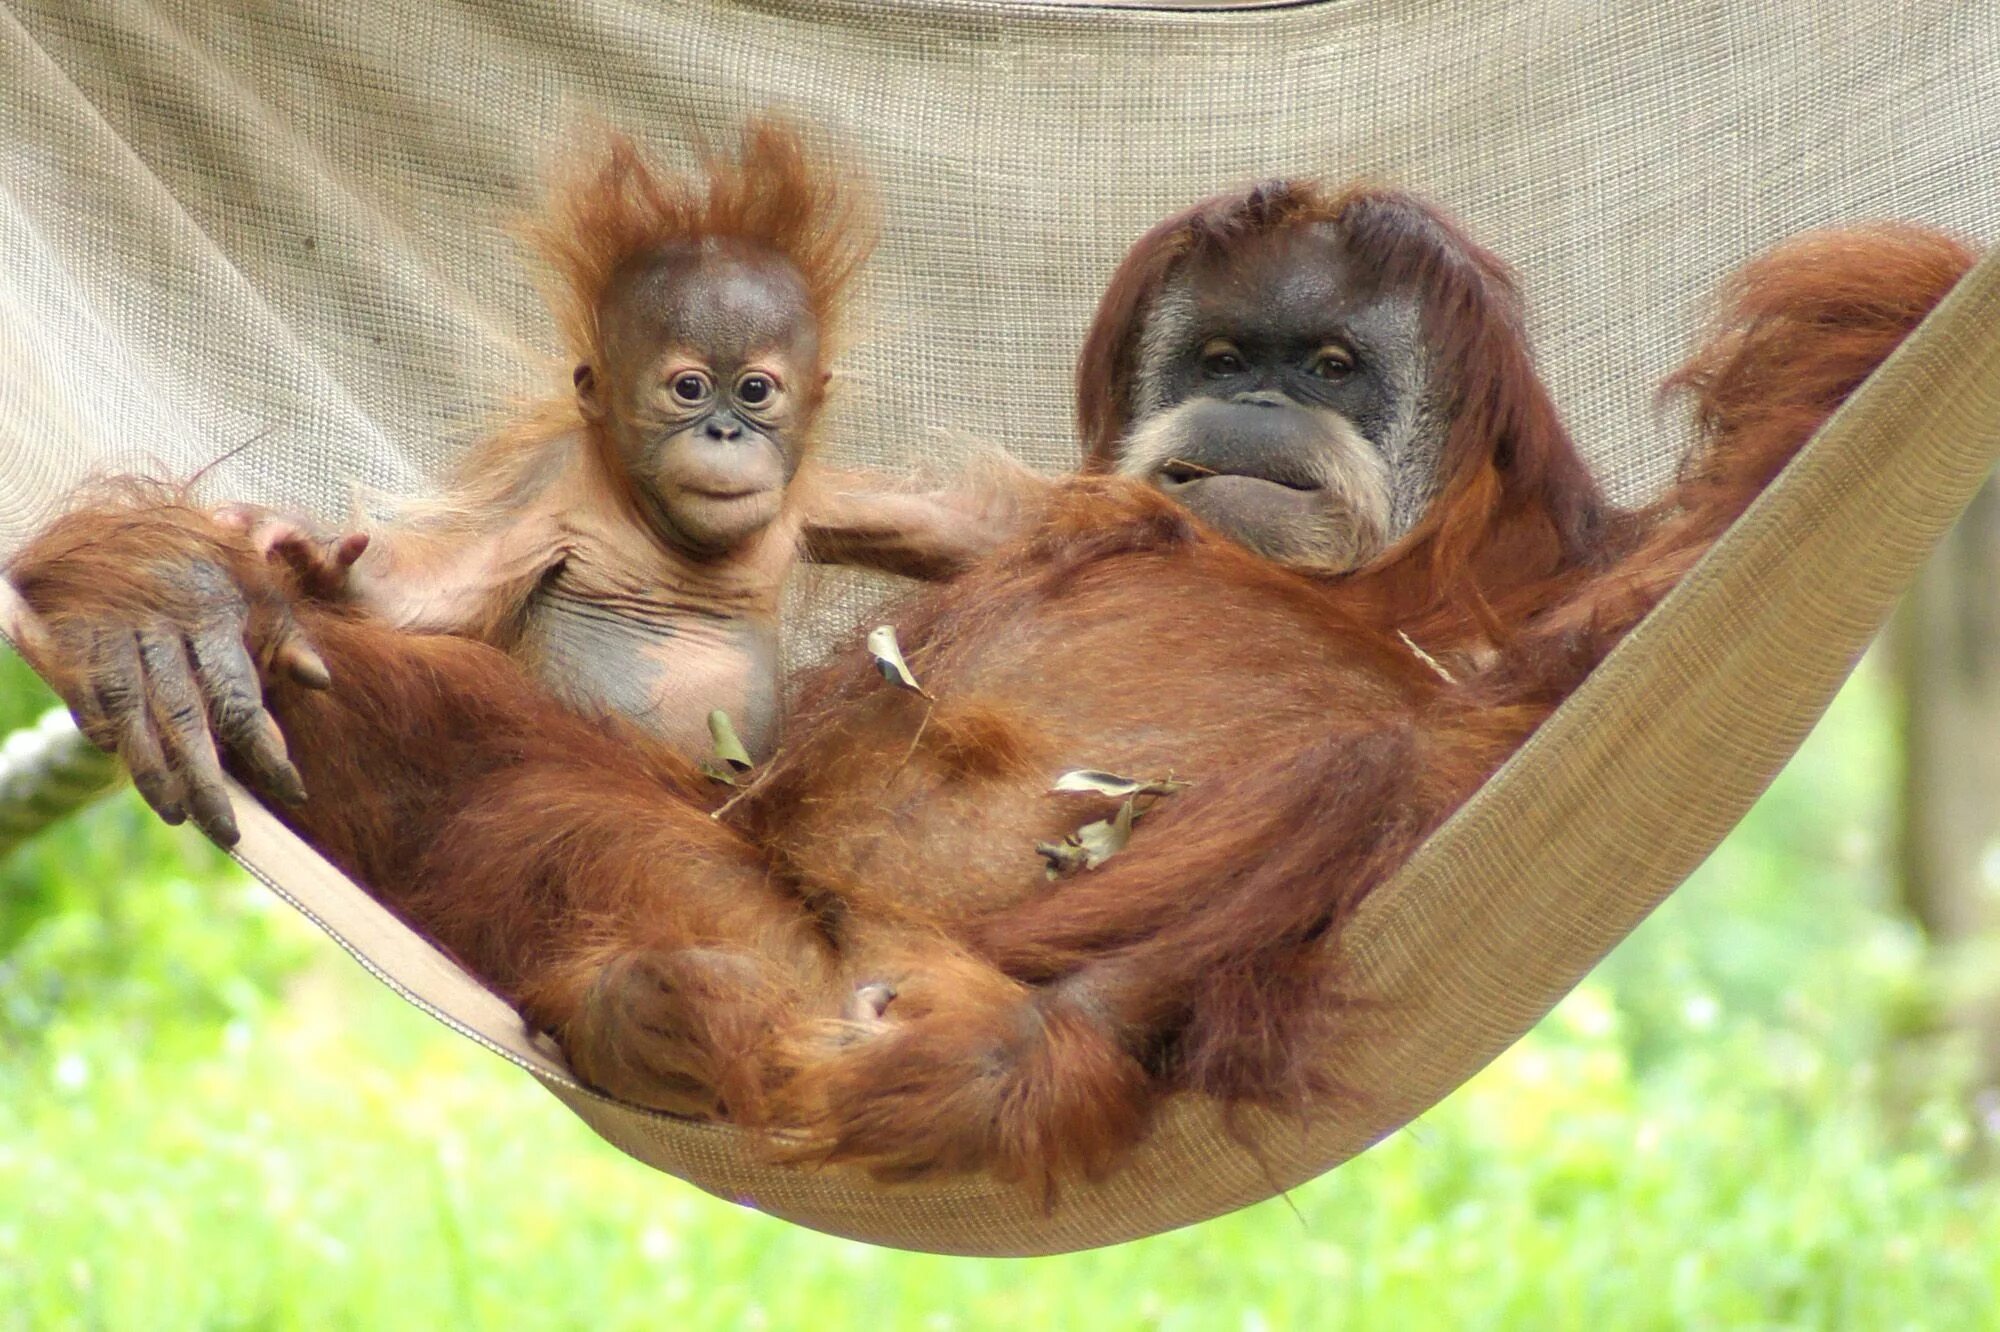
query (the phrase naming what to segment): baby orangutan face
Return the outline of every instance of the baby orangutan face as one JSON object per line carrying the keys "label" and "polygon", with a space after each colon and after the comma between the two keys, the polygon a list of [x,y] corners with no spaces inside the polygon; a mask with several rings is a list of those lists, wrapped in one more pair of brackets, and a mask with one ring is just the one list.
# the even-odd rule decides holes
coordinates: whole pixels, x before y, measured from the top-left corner
{"label": "baby orangutan face", "polygon": [[1408,293],[1382,291],[1352,273],[1335,236],[1319,226],[1274,232],[1224,252],[1195,255],[1160,289],[1139,338],[1135,418],[1118,454],[1117,471],[1146,478],[1218,529],[1275,561],[1336,572],[1367,562],[1410,527],[1434,496],[1442,445],[1442,427],[1433,418],[1417,303]]}
{"label": "baby orangutan face", "polygon": [[598,310],[602,365],[578,367],[576,382],[583,410],[603,431],[617,462],[632,482],[649,517],[671,543],[701,557],[726,554],[760,533],[777,518],[822,391],[819,333],[803,278],[788,261],[752,243],[713,239],[638,259],[616,278]]}

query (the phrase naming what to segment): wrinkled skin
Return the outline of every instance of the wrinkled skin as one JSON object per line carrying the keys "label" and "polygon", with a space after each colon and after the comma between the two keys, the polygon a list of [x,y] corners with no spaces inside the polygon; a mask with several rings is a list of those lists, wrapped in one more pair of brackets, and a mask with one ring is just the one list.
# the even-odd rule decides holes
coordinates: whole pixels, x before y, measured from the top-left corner
{"label": "wrinkled skin", "polygon": [[1119,472],[1147,479],[1219,530],[1267,557],[1297,567],[1337,571],[1363,565],[1408,530],[1428,506],[1438,480],[1444,439],[1414,299],[1382,299],[1356,278],[1336,235],[1322,227],[1275,233],[1222,254],[1204,254],[1187,263],[1154,298],[1139,336],[1134,421],[1115,462]]}

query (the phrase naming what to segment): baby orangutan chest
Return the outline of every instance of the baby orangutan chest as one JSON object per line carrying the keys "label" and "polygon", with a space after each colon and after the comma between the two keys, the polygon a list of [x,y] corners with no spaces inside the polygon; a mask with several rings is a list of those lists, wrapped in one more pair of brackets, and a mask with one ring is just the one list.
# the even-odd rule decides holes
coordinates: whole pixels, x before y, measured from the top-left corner
{"label": "baby orangutan chest", "polygon": [[528,607],[516,653],[531,670],[579,709],[615,712],[633,720],[693,759],[708,755],[713,748],[707,720],[712,709],[727,711],[741,740],[753,755],[768,755],[777,741],[779,649],[775,619],[717,608],[663,594],[595,587],[576,571],[560,568],[537,590]]}

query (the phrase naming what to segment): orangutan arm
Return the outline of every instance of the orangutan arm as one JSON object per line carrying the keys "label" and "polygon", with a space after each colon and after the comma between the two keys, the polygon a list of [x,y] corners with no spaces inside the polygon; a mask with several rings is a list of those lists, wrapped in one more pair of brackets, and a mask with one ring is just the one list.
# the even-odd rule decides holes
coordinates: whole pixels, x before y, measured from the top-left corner
{"label": "orangutan arm", "polygon": [[413,504],[384,520],[357,513],[349,532],[336,534],[295,515],[239,505],[227,506],[216,515],[225,527],[242,531],[257,551],[288,566],[306,590],[323,599],[345,601],[374,613],[391,626],[407,630],[453,633],[487,642],[504,643],[532,592],[565,555],[560,516],[551,503],[534,496],[529,502],[475,513]]}
{"label": "orangutan arm", "polygon": [[927,581],[945,580],[1030,529],[1054,482],[996,454],[977,461],[943,485],[928,487],[861,471],[819,471],[802,482],[806,556],[815,562],[852,565]]}

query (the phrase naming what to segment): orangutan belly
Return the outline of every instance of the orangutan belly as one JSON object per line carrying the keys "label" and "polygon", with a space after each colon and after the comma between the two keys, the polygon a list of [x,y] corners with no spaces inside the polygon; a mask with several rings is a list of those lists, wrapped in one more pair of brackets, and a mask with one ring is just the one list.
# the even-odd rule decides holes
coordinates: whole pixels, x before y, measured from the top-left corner
{"label": "orangutan belly", "polygon": [[753,756],[764,757],[776,746],[778,715],[778,646],[775,625],[687,606],[624,596],[614,601],[576,597],[557,580],[537,592],[516,651],[521,660],[576,708],[622,713],[693,759],[714,752],[707,720],[712,709],[727,711],[742,742]]}

